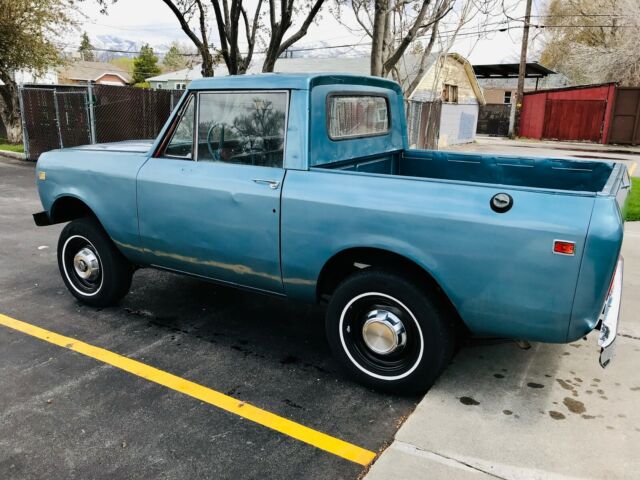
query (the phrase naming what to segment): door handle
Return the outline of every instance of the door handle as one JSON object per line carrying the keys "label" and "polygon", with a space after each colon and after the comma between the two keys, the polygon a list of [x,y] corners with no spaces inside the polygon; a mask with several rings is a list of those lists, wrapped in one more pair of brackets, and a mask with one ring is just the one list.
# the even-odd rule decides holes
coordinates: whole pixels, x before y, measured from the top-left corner
{"label": "door handle", "polygon": [[278,181],[269,180],[263,179],[253,179],[253,182],[259,184],[264,185],[268,185],[272,190],[276,190],[280,186],[280,182]]}

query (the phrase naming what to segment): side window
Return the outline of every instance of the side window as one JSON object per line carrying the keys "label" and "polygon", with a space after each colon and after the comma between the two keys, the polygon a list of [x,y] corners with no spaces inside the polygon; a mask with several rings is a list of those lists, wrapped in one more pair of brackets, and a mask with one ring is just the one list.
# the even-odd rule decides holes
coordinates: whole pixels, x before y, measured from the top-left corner
{"label": "side window", "polygon": [[329,95],[327,103],[327,124],[329,137],[334,140],[345,139],[386,134],[389,130],[389,113],[387,99],[383,96],[361,95]]}
{"label": "side window", "polygon": [[442,98],[445,103],[458,103],[458,86],[456,85],[448,84],[444,83],[443,90]]}
{"label": "side window", "polygon": [[285,141],[286,118],[288,95],[283,92],[213,92],[200,94],[198,133],[198,161],[215,161],[238,164],[273,167],[282,167]]}
{"label": "side window", "polygon": [[164,152],[164,156],[186,159],[193,159],[194,123],[194,108],[195,102],[192,96],[188,101],[188,105],[182,111],[181,116],[169,142],[166,147]]}

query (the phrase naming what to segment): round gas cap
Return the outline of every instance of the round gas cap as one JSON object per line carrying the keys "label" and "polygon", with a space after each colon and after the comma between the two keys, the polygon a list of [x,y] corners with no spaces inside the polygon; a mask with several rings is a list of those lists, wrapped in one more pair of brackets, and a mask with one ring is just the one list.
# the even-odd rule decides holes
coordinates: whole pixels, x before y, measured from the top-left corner
{"label": "round gas cap", "polygon": [[505,193],[497,193],[491,198],[490,205],[493,210],[498,213],[502,213],[506,212],[512,208],[513,204],[513,199],[509,194]]}

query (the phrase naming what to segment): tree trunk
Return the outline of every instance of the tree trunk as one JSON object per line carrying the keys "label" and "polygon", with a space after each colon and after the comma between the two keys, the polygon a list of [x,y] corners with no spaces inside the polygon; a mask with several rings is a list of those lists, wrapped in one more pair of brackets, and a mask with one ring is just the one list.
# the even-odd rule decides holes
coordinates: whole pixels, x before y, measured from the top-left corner
{"label": "tree trunk", "polygon": [[11,143],[22,143],[22,128],[21,117],[19,107],[18,86],[9,75],[2,75],[0,72],[0,77],[6,85],[0,87],[0,118],[5,127],[7,135],[7,140]]}
{"label": "tree trunk", "polygon": [[383,76],[383,72],[384,58],[383,58],[385,38],[385,27],[387,26],[388,18],[388,0],[375,0],[375,6],[373,28],[372,46],[371,53],[371,75],[376,76]]}
{"label": "tree trunk", "polygon": [[262,72],[266,73],[270,72],[274,72],[275,64],[278,58],[277,51],[275,51],[269,50],[265,58],[263,65]]}
{"label": "tree trunk", "polygon": [[214,77],[214,69],[213,60],[210,52],[207,47],[206,49],[201,49],[200,51],[202,59],[202,69],[201,73],[203,77]]}

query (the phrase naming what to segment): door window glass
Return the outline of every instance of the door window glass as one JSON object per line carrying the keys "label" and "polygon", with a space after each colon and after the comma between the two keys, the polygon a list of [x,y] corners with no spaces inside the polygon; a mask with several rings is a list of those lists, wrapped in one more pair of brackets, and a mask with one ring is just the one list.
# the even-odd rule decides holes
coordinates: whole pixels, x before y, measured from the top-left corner
{"label": "door window glass", "polygon": [[165,150],[165,156],[192,159],[194,132],[194,103],[193,98],[191,98],[187,106],[182,113],[177,126]]}
{"label": "door window glass", "polygon": [[198,161],[215,161],[239,164],[273,167],[282,167],[284,154],[287,102],[287,94],[283,92],[220,92],[220,93],[200,93],[198,136]]}

